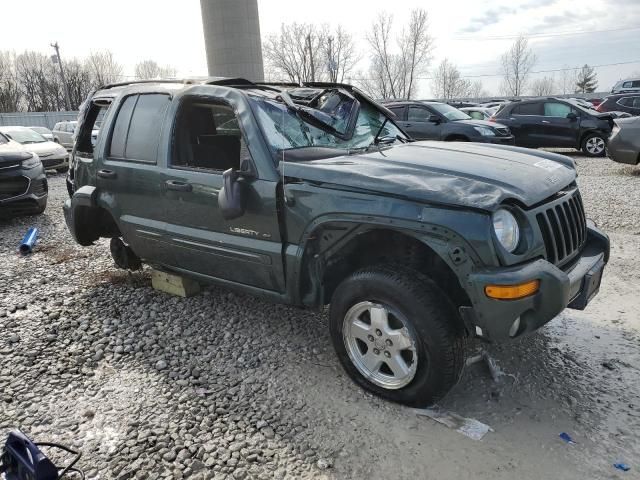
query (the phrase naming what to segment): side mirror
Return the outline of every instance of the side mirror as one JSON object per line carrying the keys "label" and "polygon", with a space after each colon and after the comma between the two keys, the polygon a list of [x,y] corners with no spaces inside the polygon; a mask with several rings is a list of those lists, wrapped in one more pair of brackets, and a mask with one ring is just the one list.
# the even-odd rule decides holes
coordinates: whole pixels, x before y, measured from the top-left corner
{"label": "side mirror", "polygon": [[434,114],[432,114],[428,117],[428,121],[432,123],[438,124],[442,122],[441,121],[440,117]]}
{"label": "side mirror", "polygon": [[232,220],[241,217],[245,212],[245,184],[239,181],[239,173],[231,168],[223,172],[223,185],[218,195],[218,204],[221,211],[222,215],[225,220]]}
{"label": "side mirror", "polygon": [[578,117],[575,113],[571,112],[566,115],[566,118],[572,121],[578,120],[577,119]]}

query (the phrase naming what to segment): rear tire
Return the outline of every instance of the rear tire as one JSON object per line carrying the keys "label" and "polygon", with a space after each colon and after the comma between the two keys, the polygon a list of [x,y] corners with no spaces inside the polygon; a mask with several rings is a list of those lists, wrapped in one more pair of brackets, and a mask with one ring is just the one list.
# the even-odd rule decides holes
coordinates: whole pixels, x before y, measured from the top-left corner
{"label": "rear tire", "polygon": [[330,307],[330,331],[335,350],[345,370],[357,385],[388,400],[415,407],[431,405],[445,396],[460,378],[464,363],[464,335],[461,321],[454,306],[445,294],[430,279],[411,269],[398,265],[383,265],[363,269],[346,278],[335,290]]}
{"label": "rear tire", "polygon": [[585,136],[582,142],[581,149],[584,154],[590,157],[601,157],[605,156],[606,152],[606,139],[600,134],[593,133]]}

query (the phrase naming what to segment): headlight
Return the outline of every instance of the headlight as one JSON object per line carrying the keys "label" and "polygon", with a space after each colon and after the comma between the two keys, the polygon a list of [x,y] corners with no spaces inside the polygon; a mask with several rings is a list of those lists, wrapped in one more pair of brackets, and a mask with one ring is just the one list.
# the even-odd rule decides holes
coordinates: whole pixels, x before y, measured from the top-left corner
{"label": "headlight", "polygon": [[29,158],[22,160],[21,164],[23,169],[31,169],[41,165],[41,162],[39,158],[36,154],[30,154],[33,155]]}
{"label": "headlight", "polygon": [[501,245],[509,252],[515,251],[519,243],[520,237],[519,227],[516,218],[507,209],[498,209],[493,215],[493,225],[496,236]]}
{"label": "headlight", "polygon": [[495,132],[490,128],[489,127],[475,126],[474,129],[483,136],[495,136]]}

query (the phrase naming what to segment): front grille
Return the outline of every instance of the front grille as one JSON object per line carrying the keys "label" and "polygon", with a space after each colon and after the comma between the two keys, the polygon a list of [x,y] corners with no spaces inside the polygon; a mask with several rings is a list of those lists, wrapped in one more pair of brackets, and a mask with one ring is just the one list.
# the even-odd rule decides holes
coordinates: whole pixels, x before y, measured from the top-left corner
{"label": "front grille", "polygon": [[42,163],[44,167],[49,167],[60,164],[63,161],[60,159],[48,159],[42,160],[41,158],[41,163]]}
{"label": "front grille", "polygon": [[26,193],[29,186],[29,179],[20,175],[19,177],[0,177],[0,200],[3,200],[18,196]]}
{"label": "front grille", "polygon": [[586,241],[587,231],[586,219],[583,204],[578,189],[554,203],[547,208],[543,208],[536,216],[544,241],[548,261],[557,265],[564,264],[573,258],[582,248]]}

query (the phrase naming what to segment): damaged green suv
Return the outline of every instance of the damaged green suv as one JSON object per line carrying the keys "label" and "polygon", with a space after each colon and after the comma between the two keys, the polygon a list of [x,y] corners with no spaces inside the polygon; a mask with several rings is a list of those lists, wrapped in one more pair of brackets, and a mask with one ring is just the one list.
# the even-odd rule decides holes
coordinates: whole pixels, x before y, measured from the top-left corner
{"label": "damaged green suv", "polygon": [[[413,406],[429,405],[444,396],[457,382],[463,369],[465,338],[478,337],[488,341],[507,341],[539,328],[567,307],[583,309],[598,290],[609,251],[609,240],[585,216],[572,159],[555,154],[507,146],[467,143],[413,142],[396,124],[392,113],[351,86],[334,84],[262,85],[239,79],[212,79],[201,82],[147,82],[107,86],[92,94],[83,106],[68,182],[71,198],[63,205],[67,224],[78,244],[89,245],[102,237],[111,238],[111,251],[118,266],[134,269],[143,264],[266,297],[274,301],[314,308],[330,305],[330,331],[338,357],[355,383],[385,398]],[[90,134],[98,118],[104,119],[94,146]]]}

